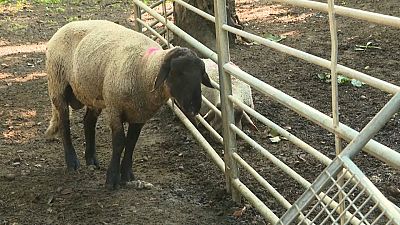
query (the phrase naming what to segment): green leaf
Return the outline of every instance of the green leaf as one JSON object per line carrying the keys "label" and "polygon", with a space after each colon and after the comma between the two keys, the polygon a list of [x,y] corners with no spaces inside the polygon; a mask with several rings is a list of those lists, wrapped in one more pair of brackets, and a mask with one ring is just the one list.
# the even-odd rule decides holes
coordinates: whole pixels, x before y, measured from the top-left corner
{"label": "green leaf", "polygon": [[325,73],[320,73],[322,74],[317,74],[318,78],[321,80],[326,80],[327,76],[327,74]]}
{"label": "green leaf", "polygon": [[331,78],[331,77],[330,73],[320,73],[322,74],[317,74],[318,78],[321,80],[329,83]]}
{"label": "green leaf", "polygon": [[365,44],[367,45],[355,45],[355,51],[364,51],[368,49],[382,49],[382,48],[378,46],[374,46],[372,42],[370,41]]}
{"label": "green leaf", "polygon": [[270,34],[265,35],[265,38],[271,41],[278,42],[279,42],[287,37],[283,35],[277,35],[269,33]]}
{"label": "green leaf", "polygon": [[338,84],[344,84],[350,82],[350,78],[340,75],[339,76],[338,74],[337,79]]}
{"label": "green leaf", "polygon": [[353,79],[352,78],[351,83],[354,87],[362,87],[365,83],[355,79]]}
{"label": "green leaf", "polygon": [[280,134],[278,133],[279,132],[274,129],[271,129],[268,136],[273,137],[279,137]]}

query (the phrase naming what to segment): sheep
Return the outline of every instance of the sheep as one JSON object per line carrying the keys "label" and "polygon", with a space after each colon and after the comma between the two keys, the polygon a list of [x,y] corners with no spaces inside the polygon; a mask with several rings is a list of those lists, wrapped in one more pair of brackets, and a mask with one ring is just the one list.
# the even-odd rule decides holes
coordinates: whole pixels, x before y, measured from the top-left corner
{"label": "sheep", "polygon": [[[252,96],[251,87],[244,82],[234,77],[231,77],[232,87],[232,92],[233,96],[237,98],[242,102],[248,106],[254,109],[254,105]],[[222,127],[222,121],[220,117],[211,109],[204,103],[201,108],[200,113],[206,121],[208,121],[213,128],[218,131],[221,131]],[[244,110],[234,104],[234,115],[235,125],[241,129],[242,129],[242,119],[244,118],[247,123],[251,129],[256,130],[258,129],[253,122]],[[213,104],[218,108],[221,109],[221,103],[220,94],[217,89],[211,89],[202,87],[202,92],[205,97]],[[218,83],[219,80],[218,65],[210,59],[202,59],[205,64],[207,73],[211,79]]]}
{"label": "sheep", "polygon": [[[86,164],[98,167],[99,163],[96,156],[95,141],[95,128],[98,116],[104,108],[112,136],[112,157],[107,170],[106,179],[106,188],[115,189],[135,179],[132,170],[132,155],[143,125],[150,119],[169,98],[173,99],[188,117],[192,118],[199,112],[201,105],[201,84],[211,88],[210,80],[206,72],[204,63],[193,51],[186,48],[177,47],[164,51],[159,44],[142,34],[108,21],[98,20],[72,22],[60,28],[48,42],[46,54],[46,68],[48,76],[48,89],[52,107],[52,117],[45,135],[49,138],[59,135],[63,143],[66,165],[68,170],[77,170],[80,164],[71,140],[69,114],[69,106],[76,110],[86,105],[86,114],[84,118],[84,132],[86,144],[85,154]],[[126,136],[123,123],[129,124]]]}

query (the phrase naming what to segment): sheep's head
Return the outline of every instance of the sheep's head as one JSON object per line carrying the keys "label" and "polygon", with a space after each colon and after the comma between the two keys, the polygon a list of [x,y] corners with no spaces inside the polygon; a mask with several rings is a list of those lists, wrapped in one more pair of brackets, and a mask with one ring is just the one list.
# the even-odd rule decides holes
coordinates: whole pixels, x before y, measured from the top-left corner
{"label": "sheep's head", "polygon": [[192,118],[200,111],[202,99],[201,94],[201,83],[208,87],[213,88],[206,72],[204,63],[194,52],[187,48],[177,47],[167,53],[162,64],[154,85],[154,89],[159,88],[163,83],[169,96],[175,100],[187,117]]}

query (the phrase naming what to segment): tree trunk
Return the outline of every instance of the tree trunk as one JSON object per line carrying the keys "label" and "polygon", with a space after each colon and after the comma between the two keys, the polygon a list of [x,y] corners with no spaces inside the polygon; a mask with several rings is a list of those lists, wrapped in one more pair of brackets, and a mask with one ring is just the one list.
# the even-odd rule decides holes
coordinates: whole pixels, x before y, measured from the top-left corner
{"label": "tree trunk", "polygon": [[[201,17],[177,3],[174,3],[174,14],[175,24],[187,33],[208,47],[214,51],[216,50],[215,31],[215,26],[212,22],[205,19]],[[213,0],[185,0],[185,2],[194,6],[209,14],[214,15],[214,7]],[[228,18],[228,24],[232,26],[238,27],[235,21],[237,17],[235,7],[235,0],[227,0]],[[175,45],[186,47],[190,47],[190,45],[182,39],[175,34],[174,39]],[[234,39],[230,34],[230,44],[234,44]]]}

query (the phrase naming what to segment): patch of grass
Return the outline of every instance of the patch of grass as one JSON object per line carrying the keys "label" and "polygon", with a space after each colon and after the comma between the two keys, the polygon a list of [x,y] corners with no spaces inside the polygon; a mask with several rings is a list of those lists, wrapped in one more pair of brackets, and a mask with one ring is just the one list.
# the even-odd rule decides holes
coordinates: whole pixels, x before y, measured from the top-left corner
{"label": "patch of grass", "polygon": [[11,24],[10,24],[9,28],[10,28],[9,30],[13,32],[26,29],[28,26],[25,24],[13,23]]}
{"label": "patch of grass", "polygon": [[[337,83],[340,84],[346,84],[351,83],[352,86],[357,87],[361,87],[366,84],[365,83],[358,80],[349,78],[345,76],[338,74],[337,77]],[[327,83],[330,83],[331,81],[331,74],[329,73],[324,72],[324,73],[317,74],[318,78],[323,81]]]}
{"label": "patch of grass", "polygon": [[65,12],[65,9],[61,7],[57,7],[55,10],[56,12],[61,13]]}
{"label": "patch of grass", "polygon": [[46,10],[50,12],[64,13],[65,12],[65,8],[61,7],[55,7],[57,8],[51,7],[46,7]]}
{"label": "patch of grass", "polygon": [[47,19],[46,24],[51,25],[56,25],[60,24],[56,21],[51,19],[49,20],[48,21]]}
{"label": "patch of grass", "polygon": [[27,4],[27,0],[18,0],[14,1],[10,0],[0,0],[0,5],[4,4],[8,4],[9,5],[15,7],[16,10],[19,10],[23,8],[23,6]]}
{"label": "patch of grass", "polygon": [[68,22],[76,21],[80,19],[76,16],[72,16],[70,17],[69,17],[65,20]]}
{"label": "patch of grass", "polygon": [[[27,1],[28,0],[0,0],[0,5],[6,5],[7,10],[13,13],[14,13],[22,9],[28,4]],[[0,13],[2,13],[3,12],[5,8],[3,7],[0,8]]]}
{"label": "patch of grass", "polygon": [[35,3],[48,4],[56,4],[61,3],[62,0],[34,0]]}

